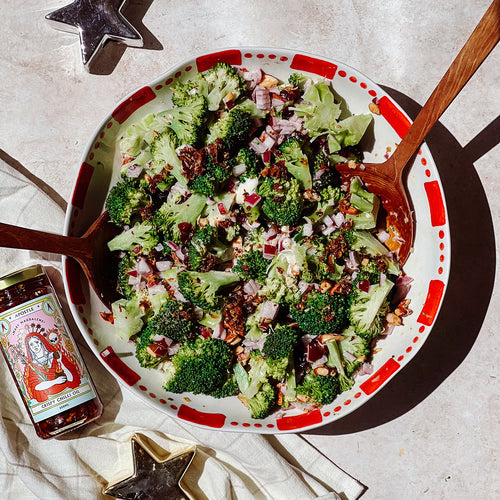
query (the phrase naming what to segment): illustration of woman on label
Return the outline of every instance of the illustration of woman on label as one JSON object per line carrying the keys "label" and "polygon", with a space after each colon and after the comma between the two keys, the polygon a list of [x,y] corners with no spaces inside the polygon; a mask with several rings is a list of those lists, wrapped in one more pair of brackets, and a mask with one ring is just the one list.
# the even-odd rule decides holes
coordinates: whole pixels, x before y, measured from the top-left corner
{"label": "illustration of woman on label", "polygon": [[24,379],[28,390],[29,396],[40,402],[46,401],[49,395],[57,394],[67,388],[74,388],[80,386],[80,378],[78,370],[74,363],[63,353],[50,343],[39,332],[32,332],[27,335],[25,339],[27,358],[24,375]]}

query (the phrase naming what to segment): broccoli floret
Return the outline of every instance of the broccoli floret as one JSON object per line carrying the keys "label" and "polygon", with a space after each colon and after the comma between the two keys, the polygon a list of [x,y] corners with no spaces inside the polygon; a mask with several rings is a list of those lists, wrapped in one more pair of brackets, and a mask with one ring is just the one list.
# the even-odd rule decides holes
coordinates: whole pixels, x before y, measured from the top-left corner
{"label": "broccoli floret", "polygon": [[312,179],[309,164],[308,156],[302,150],[301,142],[296,138],[291,137],[286,140],[280,145],[279,150],[281,153],[281,160],[284,160],[288,172],[299,181],[304,189],[312,189]]}
{"label": "broccoli floret", "polygon": [[268,299],[282,304],[284,303],[289,305],[297,303],[300,300],[301,292],[298,287],[299,281],[311,282],[313,277],[308,267],[306,249],[304,245],[293,244],[291,248],[286,249],[278,253],[272,260],[268,270],[268,276],[266,282],[266,295]]}
{"label": "broccoli floret", "polygon": [[204,73],[203,76],[208,85],[207,92],[208,107],[210,111],[215,111],[219,109],[222,102],[229,101],[234,101],[242,94],[246,91],[246,85],[243,79],[232,66],[224,62],[220,62]]}
{"label": "broccoli floret", "polygon": [[349,317],[352,324],[359,335],[372,338],[380,334],[383,329],[385,316],[389,306],[388,296],[392,289],[394,284],[390,279],[385,279],[382,284],[371,285],[367,293],[358,286],[353,288],[350,298]]}
{"label": "broccoli floret", "polygon": [[241,181],[250,178],[257,177],[260,173],[262,166],[260,160],[255,151],[247,147],[243,147],[245,148],[240,149],[236,156],[234,161],[235,165],[245,165],[246,169],[244,173],[240,177]]}
{"label": "broccoli floret", "polygon": [[156,335],[161,335],[169,338],[176,342],[183,342],[197,333],[195,321],[194,322],[195,314],[191,305],[177,300],[169,300],[162,305],[160,309],[147,323],[141,334],[141,338],[144,336],[151,340]]}
{"label": "broccoli floret", "polygon": [[[389,251],[372,233],[366,230],[356,230],[352,232],[352,238],[351,249],[370,255],[371,257],[388,255]],[[388,266],[387,271],[389,274],[398,275],[400,271],[399,265],[396,260],[387,258],[386,261]]]}
{"label": "broccoli floret", "polygon": [[176,203],[175,197],[162,204],[153,217],[155,223],[158,229],[163,232],[166,239],[170,239],[177,243],[181,242],[181,232],[179,226],[181,224],[189,224],[195,229],[198,218],[206,205],[206,197],[200,194],[193,194],[182,203]]}
{"label": "broccoli floret", "polygon": [[108,242],[108,247],[110,251],[122,250],[123,251],[130,251],[135,250],[137,246],[140,246],[140,251],[147,254],[152,251],[154,247],[158,245],[159,241],[159,236],[157,231],[153,224],[148,221],[138,222],[131,228],[121,233]]}
{"label": "broccoli floret", "polygon": [[136,355],[142,367],[151,368],[156,367],[159,363],[167,358],[168,354],[168,345],[166,340],[154,340],[161,336],[168,338],[175,342],[183,342],[191,338],[197,334],[198,330],[194,320],[195,314],[191,305],[175,300],[167,300],[160,308],[157,313],[152,316],[141,331],[139,341],[136,347]]}
{"label": "broccoli floret", "polygon": [[172,129],[168,128],[160,134],[156,136],[151,145],[152,160],[151,165],[152,174],[159,174],[166,170],[171,176],[183,185],[187,185],[187,180],[182,171],[182,163],[177,154],[176,149],[179,144],[178,139],[175,133]]}
{"label": "broccoli floret", "polygon": [[261,387],[257,394],[248,400],[248,406],[251,412],[251,417],[255,419],[262,419],[267,417],[271,412],[276,403],[276,390],[270,383],[266,382]]}
{"label": "broccoli floret", "polygon": [[290,327],[283,325],[279,325],[274,328],[270,327],[269,332],[265,340],[262,350],[262,352],[267,360],[281,360],[290,356],[298,340],[298,332]]}
{"label": "broccoli floret", "polygon": [[319,405],[327,405],[333,402],[338,394],[341,392],[339,384],[339,380],[337,376],[325,375],[316,375],[312,370],[306,374],[302,383],[296,387],[296,393],[302,395],[309,397],[311,401]]}
{"label": "broccoli floret", "polygon": [[162,118],[165,119],[178,138],[178,144],[183,145],[191,145],[195,147],[199,145],[204,139],[205,122],[208,111],[206,99],[201,95],[195,95],[186,101],[184,105],[161,113]]}
{"label": "broccoli floret", "polygon": [[338,263],[336,261],[330,262],[325,250],[325,243],[317,239],[313,239],[308,242],[311,248],[307,255],[307,262],[313,276],[312,281],[320,282],[323,280],[337,281],[341,279],[345,266]]}
{"label": "broccoli floret", "polygon": [[267,218],[279,225],[283,225],[294,226],[299,222],[302,216],[303,204],[303,199],[299,181],[294,178],[287,180],[267,177],[263,183],[259,186],[258,194],[264,198],[262,205],[262,210]]}
{"label": "broccoli floret", "polygon": [[188,245],[188,255],[189,269],[193,271],[198,271],[204,266],[205,259],[209,252],[210,247],[214,244],[214,249],[217,253],[219,243],[217,239],[217,228],[207,225],[196,231]]}
{"label": "broccoli floret", "polygon": [[269,261],[264,258],[262,252],[250,250],[251,251],[246,252],[239,257],[235,265],[232,269],[232,273],[237,273],[243,281],[254,280],[261,284],[265,284],[267,276],[267,270],[269,266]]}
{"label": "broccoli floret", "polygon": [[367,265],[361,267],[353,283],[354,286],[358,285],[359,282],[367,281],[371,284],[378,284],[380,281],[380,271],[374,262],[370,261]]}
{"label": "broccoli floret", "polygon": [[[313,182],[313,189],[321,194],[325,190],[331,188],[329,187],[340,189],[341,181],[341,177],[339,173],[331,163],[327,155],[326,155],[322,149],[314,158],[314,171],[318,174],[315,174]],[[321,198],[324,198],[323,193]]]}
{"label": "broccoli floret", "polygon": [[[340,347],[345,364],[344,368],[346,375],[351,376],[366,360],[370,353],[370,339],[364,338],[356,334],[354,328],[350,327],[341,334],[345,338],[339,342]],[[350,355],[349,358],[346,354]],[[353,357],[357,359],[352,359]]]}
{"label": "broccoli floret", "polygon": [[165,391],[176,393],[190,392],[196,394],[215,395],[220,398],[229,387],[225,385],[230,377],[230,369],[233,356],[232,348],[221,339],[196,337],[196,339],[186,341],[172,358],[172,364],[167,374],[167,379],[164,384]]}
{"label": "broccoli floret", "polygon": [[266,287],[266,295],[268,299],[281,304],[296,304],[300,299],[301,293],[298,287],[299,280],[310,282],[312,278],[307,262],[306,248],[301,245],[295,244],[290,248],[288,248],[278,253],[273,259],[268,269],[268,273],[265,285]]}
{"label": "broccoli floret", "polygon": [[227,379],[222,386],[217,388],[209,394],[213,397],[219,399],[227,397],[236,396],[239,391],[238,385],[235,378],[233,374],[230,374]]}
{"label": "broccoli floret", "polygon": [[137,261],[136,257],[135,257],[130,254],[126,253],[120,260],[118,264],[117,281],[118,290],[125,298],[129,300],[135,295],[135,291],[132,285],[129,284],[129,279],[130,277],[128,273],[130,271],[135,267]]}
{"label": "broccoli floret", "polygon": [[303,332],[314,335],[338,332],[347,324],[349,317],[349,296],[335,293],[331,295],[328,293],[312,292],[307,298],[304,303],[301,303],[299,308],[294,307],[290,309],[290,314],[294,320],[298,323],[299,327]]}
{"label": "broccoli floret", "polygon": [[226,181],[229,177],[231,173],[232,166],[230,162],[216,163],[212,157],[208,155],[204,166],[205,168],[203,174],[197,176],[188,182],[188,186],[191,191],[197,193],[202,194],[208,197],[213,198],[216,194],[220,192]]}
{"label": "broccoli floret", "polygon": [[302,89],[304,85],[309,79],[308,77],[301,73],[296,72],[294,73],[293,73],[289,76],[288,81],[293,87],[300,88]]}
{"label": "broccoli floret", "polygon": [[307,216],[309,220],[313,223],[319,222],[327,215],[331,215],[335,212],[334,208],[337,202],[341,199],[342,195],[342,190],[338,187],[328,186],[321,191],[320,194],[321,199],[317,203],[316,207],[313,213],[312,213]]}
{"label": "broccoli floret", "polygon": [[222,300],[222,296],[218,294],[220,288],[236,283],[241,279],[237,274],[220,271],[199,272],[185,271],[178,274],[178,281],[180,290],[184,297],[195,305],[205,310],[211,311],[215,311],[220,308],[220,304]]}
{"label": "broccoli floret", "polygon": [[345,370],[345,361],[343,357],[337,341],[331,341],[326,344],[328,351],[328,359],[326,365],[336,370],[340,391],[343,392],[349,390],[354,384],[354,380],[348,376]]}
{"label": "broccoli floret", "polygon": [[198,95],[207,97],[208,93],[208,84],[201,73],[198,73],[194,78],[185,82],[177,81],[175,85],[171,88],[172,92],[172,101],[174,105],[182,107],[190,103],[194,96]]}
{"label": "broccoli floret", "polygon": [[112,222],[121,227],[131,224],[131,221],[136,218],[140,218],[140,211],[145,208],[151,205],[151,199],[148,193],[140,187],[134,186],[130,181],[123,181],[116,184],[110,191],[106,200],[106,208]]}
{"label": "broccoli floret", "polygon": [[215,142],[216,139],[221,139],[229,151],[236,151],[249,137],[253,127],[253,121],[250,114],[238,108],[233,108],[213,124],[210,128],[210,133],[207,140],[209,144]]}

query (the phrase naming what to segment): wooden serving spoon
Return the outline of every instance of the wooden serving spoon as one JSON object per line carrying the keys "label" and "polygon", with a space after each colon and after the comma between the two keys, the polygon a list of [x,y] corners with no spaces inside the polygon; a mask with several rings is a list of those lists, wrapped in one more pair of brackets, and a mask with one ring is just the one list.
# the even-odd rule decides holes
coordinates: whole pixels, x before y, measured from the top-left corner
{"label": "wooden serving spoon", "polygon": [[412,249],[414,234],[414,222],[408,196],[403,181],[403,174],[405,169],[428,133],[442,114],[468,81],[500,39],[500,0],[495,0],[490,6],[464,46],[441,80],[394,152],[388,160],[379,164],[364,163],[351,169],[347,164],[336,165],[344,182],[356,176],[362,179],[369,191],[379,196],[387,213],[386,226],[391,237],[388,243],[389,248],[395,251],[401,266],[405,263]]}
{"label": "wooden serving spoon", "polygon": [[116,287],[116,280],[114,276],[116,265],[116,254],[109,251],[107,244],[120,230],[117,226],[110,222],[108,212],[103,212],[82,237],[72,237],[23,228],[7,224],[0,223],[0,243],[2,247],[34,250],[65,255],[77,260],[94,290],[104,304],[108,307],[119,297]]}

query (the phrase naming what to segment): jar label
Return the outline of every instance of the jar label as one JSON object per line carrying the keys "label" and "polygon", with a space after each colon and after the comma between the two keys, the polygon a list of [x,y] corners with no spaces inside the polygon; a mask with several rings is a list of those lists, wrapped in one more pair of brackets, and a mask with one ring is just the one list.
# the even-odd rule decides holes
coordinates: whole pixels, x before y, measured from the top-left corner
{"label": "jar label", "polygon": [[97,397],[85,369],[58,304],[53,294],[49,293],[0,313],[0,341],[34,421],[39,422]]}

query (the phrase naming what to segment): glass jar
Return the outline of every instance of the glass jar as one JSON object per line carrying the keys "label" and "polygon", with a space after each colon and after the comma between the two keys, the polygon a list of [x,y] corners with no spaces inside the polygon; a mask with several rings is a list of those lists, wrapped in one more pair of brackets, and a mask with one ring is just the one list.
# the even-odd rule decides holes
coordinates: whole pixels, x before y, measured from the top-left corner
{"label": "glass jar", "polygon": [[42,265],[34,265],[0,278],[0,339],[3,353],[33,425],[38,436],[44,439],[53,437],[82,426],[98,418],[102,413],[103,407],[65,320],[59,302],[49,278]]}

